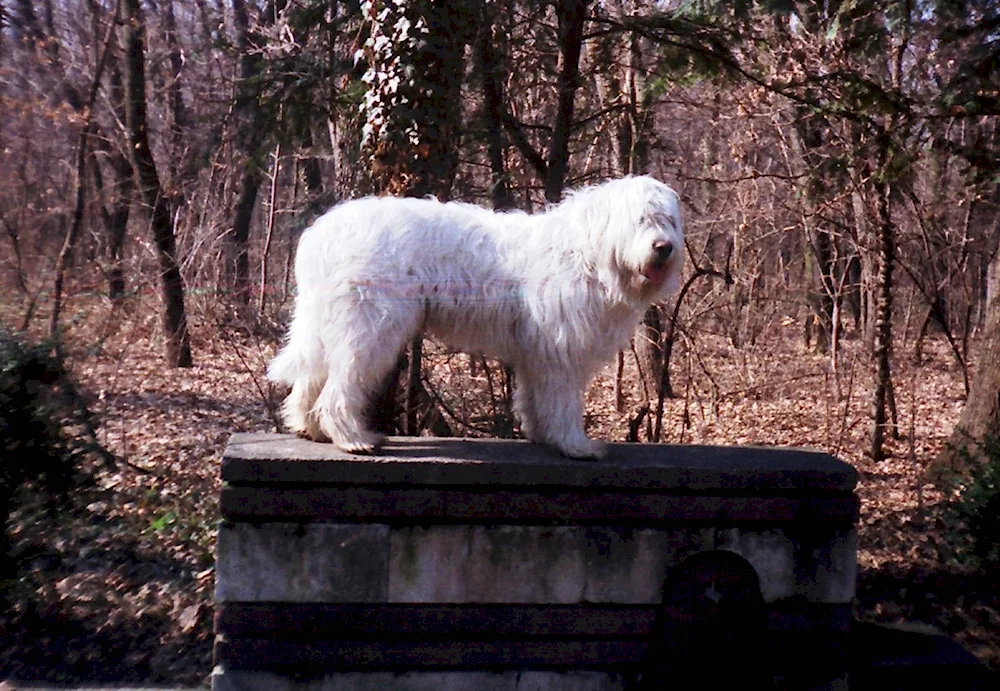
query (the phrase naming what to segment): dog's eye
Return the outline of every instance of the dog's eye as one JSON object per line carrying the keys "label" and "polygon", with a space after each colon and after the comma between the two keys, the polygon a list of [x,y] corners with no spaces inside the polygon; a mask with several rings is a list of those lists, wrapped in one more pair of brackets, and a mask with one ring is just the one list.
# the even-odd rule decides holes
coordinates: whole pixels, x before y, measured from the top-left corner
{"label": "dog's eye", "polygon": [[672,215],[666,214],[655,214],[652,219],[653,224],[661,228],[667,227],[676,228],[676,220]]}

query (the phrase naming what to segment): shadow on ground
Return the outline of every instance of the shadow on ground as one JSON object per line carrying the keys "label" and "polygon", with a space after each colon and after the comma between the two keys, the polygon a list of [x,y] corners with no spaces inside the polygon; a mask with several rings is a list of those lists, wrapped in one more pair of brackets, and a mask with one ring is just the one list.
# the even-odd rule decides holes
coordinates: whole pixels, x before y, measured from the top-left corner
{"label": "shadow on ground", "polygon": [[[190,641],[180,641],[171,635],[172,621],[164,615],[144,615],[119,627],[95,627],[92,616],[78,618],[72,610],[59,604],[38,605],[30,602],[22,611],[0,614],[0,678],[18,682],[62,684],[152,684],[179,683],[192,686],[203,684],[210,670],[211,640],[199,636]],[[203,674],[192,674],[187,663],[173,673],[171,660],[180,661],[194,657],[204,660]]]}
{"label": "shadow on ground", "polygon": [[[17,575],[3,584],[0,594],[0,680],[16,685],[166,685],[193,687],[205,685],[211,669],[212,639],[211,598],[196,592],[190,565],[145,548],[114,519],[94,524],[98,534],[115,532],[117,539],[94,541],[61,523],[48,525],[56,537],[45,541],[21,540],[15,548]],[[60,529],[75,539],[60,537]]]}

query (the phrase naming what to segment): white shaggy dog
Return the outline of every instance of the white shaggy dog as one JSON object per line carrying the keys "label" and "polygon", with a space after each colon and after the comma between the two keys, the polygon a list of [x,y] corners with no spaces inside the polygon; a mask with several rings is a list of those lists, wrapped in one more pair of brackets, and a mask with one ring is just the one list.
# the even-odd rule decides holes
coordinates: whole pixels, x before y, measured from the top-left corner
{"label": "white shaggy dog", "polygon": [[293,386],[282,411],[286,425],[298,434],[319,441],[330,441],[349,453],[371,453],[383,440],[368,428],[365,417],[370,402],[411,338],[425,332],[452,348],[493,357],[512,365],[516,374],[515,409],[526,439],[551,445],[570,458],[603,458],[606,445],[587,437],[583,428],[583,391],[598,367],[626,344],[648,306],[678,287],[683,254],[679,199],[671,188],[649,177],[630,177],[573,192],[561,203],[535,216],[517,212],[497,213],[472,205],[423,199],[369,198],[341,203],[316,221],[300,238],[295,266],[298,293],[287,343],[269,367],[267,378]]}

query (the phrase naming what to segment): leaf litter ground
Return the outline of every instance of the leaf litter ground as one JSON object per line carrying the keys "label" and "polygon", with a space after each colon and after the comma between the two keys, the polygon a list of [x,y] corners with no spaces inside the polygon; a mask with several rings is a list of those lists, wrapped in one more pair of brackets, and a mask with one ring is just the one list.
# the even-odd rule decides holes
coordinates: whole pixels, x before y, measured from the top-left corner
{"label": "leaf litter ground", "polygon": [[[122,460],[117,469],[95,469],[95,483],[76,492],[68,510],[51,514],[42,503],[26,501],[10,523],[20,575],[0,596],[0,678],[57,683],[206,684],[211,669],[213,566],[220,456],[231,432],[274,430],[273,411],[282,394],[263,381],[264,368],[276,349],[278,329],[248,331],[204,301],[191,310],[196,368],[167,369],[161,355],[154,304],[135,305],[125,314],[112,315],[104,305],[78,305],[69,349],[71,366],[101,421],[100,440]],[[804,352],[791,324],[786,332],[772,333],[767,343],[736,346],[715,332],[686,333],[671,364],[675,397],[666,401],[664,441],[687,443],[790,445],[825,449],[857,467],[860,474],[859,589],[855,607],[858,619],[946,633],[996,669],[1000,667],[1000,594],[991,580],[965,562],[966,537],[943,508],[949,497],[928,481],[925,468],[943,446],[958,417],[963,402],[962,377],[943,343],[931,341],[918,368],[908,352],[896,357],[895,384],[901,440],[890,440],[888,460],[876,464],[867,455],[872,381],[860,342],[845,341],[835,372],[829,356]],[[426,349],[427,388],[455,433],[469,435],[502,428],[497,419],[504,393],[499,369],[431,346]],[[622,441],[639,399],[633,357],[626,353],[621,406],[616,406],[614,363],[603,369],[587,393],[587,425],[593,437]]]}

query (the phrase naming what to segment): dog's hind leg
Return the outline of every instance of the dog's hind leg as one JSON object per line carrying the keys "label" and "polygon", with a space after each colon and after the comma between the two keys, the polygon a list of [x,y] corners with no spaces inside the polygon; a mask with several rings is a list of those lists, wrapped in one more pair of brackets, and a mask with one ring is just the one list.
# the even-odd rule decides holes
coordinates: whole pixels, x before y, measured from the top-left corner
{"label": "dog's hind leg", "polygon": [[513,397],[513,405],[514,411],[520,423],[521,436],[530,441],[544,443],[544,440],[539,437],[540,432],[537,420],[537,414],[533,398],[534,392],[527,367],[515,366],[515,387]]}
{"label": "dog's hind leg", "polygon": [[384,440],[383,436],[370,430],[366,419],[371,399],[379,390],[406,345],[419,331],[422,320],[422,307],[405,304],[374,310],[356,307],[345,313],[350,315],[349,322],[335,332],[341,335],[336,343],[327,344],[329,374],[314,407],[319,426],[329,439],[340,448],[350,453],[372,453]]}
{"label": "dog's hind leg", "polygon": [[327,377],[323,376],[318,378],[312,377],[301,377],[295,381],[290,392],[282,407],[282,415],[286,426],[295,434],[319,442],[330,442],[329,438],[323,431],[313,409]]}
{"label": "dog's hind leg", "polygon": [[349,453],[362,454],[371,453],[384,442],[384,436],[369,429],[364,418],[366,397],[359,405],[357,395],[353,388],[329,377],[318,401],[316,414],[320,430],[339,448]]}

